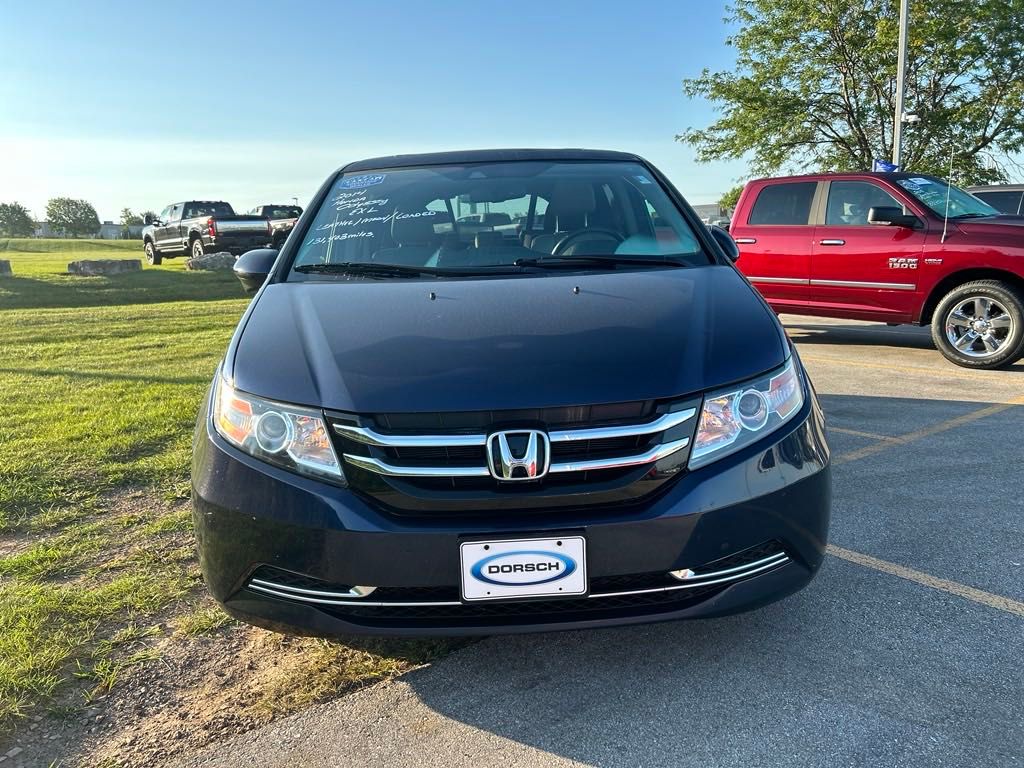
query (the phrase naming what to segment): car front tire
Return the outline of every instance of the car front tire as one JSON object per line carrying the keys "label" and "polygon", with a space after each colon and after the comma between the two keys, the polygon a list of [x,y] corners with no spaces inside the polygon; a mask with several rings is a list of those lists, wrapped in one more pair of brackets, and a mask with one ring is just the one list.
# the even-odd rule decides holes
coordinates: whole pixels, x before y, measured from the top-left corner
{"label": "car front tire", "polygon": [[146,241],[144,248],[147,264],[154,266],[162,264],[162,257],[155,247],[152,241]]}
{"label": "car front tire", "polygon": [[931,328],[933,341],[943,356],[959,366],[977,369],[993,369],[1012,364],[1024,355],[1024,296],[1013,286],[998,280],[980,280],[964,284],[949,292],[938,304],[932,318]]}

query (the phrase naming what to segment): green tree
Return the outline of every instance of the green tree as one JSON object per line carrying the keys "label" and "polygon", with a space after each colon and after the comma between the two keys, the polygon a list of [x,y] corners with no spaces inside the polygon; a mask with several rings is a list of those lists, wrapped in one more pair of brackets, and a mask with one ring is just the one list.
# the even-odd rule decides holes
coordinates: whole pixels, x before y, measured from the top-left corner
{"label": "green tree", "polygon": [[133,213],[130,208],[125,207],[121,211],[120,221],[122,228],[120,237],[123,239],[132,239],[133,236],[130,227],[135,226],[140,226],[144,223],[143,219],[143,215],[138,215]]}
{"label": "green tree", "polygon": [[745,185],[740,184],[723,193],[718,202],[718,204],[722,209],[731,213],[734,211],[740,195]]}
{"label": "green tree", "polygon": [[[737,28],[728,42],[737,52],[733,71],[703,71],[699,77],[683,81],[687,96],[708,99],[721,114],[709,127],[689,128],[676,138],[696,148],[699,161],[748,158],[753,173],[766,175],[799,170],[869,170],[873,159],[892,156],[899,0],[735,0],[725,20]],[[1004,180],[1006,158],[1024,145],[1024,0],[911,0],[905,112],[920,116],[920,122],[904,125],[903,166],[913,171],[948,176],[951,151],[954,177],[963,184]]]}
{"label": "green tree", "polygon": [[27,208],[18,202],[0,204],[0,234],[9,237],[24,237],[31,236],[34,232],[35,226]]}
{"label": "green tree", "polygon": [[48,201],[46,211],[48,220],[52,228],[64,234],[76,237],[82,235],[95,235],[101,226],[94,207],[86,201],[68,198],[53,198]]}
{"label": "green tree", "polygon": [[130,226],[143,224],[143,215],[138,215],[133,213],[130,208],[125,207],[121,211],[120,222],[122,226],[126,228]]}

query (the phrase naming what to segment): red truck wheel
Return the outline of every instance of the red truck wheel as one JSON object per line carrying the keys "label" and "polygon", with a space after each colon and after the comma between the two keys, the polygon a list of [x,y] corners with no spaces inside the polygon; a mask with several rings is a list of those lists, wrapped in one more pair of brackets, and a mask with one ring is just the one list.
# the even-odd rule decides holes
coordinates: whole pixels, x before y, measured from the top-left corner
{"label": "red truck wheel", "polygon": [[959,286],[946,295],[936,307],[931,323],[932,337],[937,348],[951,362],[964,367],[979,369],[991,369],[1014,363],[1024,355],[1024,297],[1012,286],[997,280],[979,280]]}

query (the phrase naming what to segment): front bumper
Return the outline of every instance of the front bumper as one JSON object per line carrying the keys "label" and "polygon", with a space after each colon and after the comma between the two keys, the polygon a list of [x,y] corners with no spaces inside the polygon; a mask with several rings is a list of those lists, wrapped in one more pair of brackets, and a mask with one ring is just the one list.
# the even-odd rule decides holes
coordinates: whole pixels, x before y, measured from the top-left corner
{"label": "front bumper", "polygon": [[[759,607],[799,590],[812,579],[824,558],[831,502],[830,466],[823,416],[812,392],[799,417],[755,445],[685,475],[641,509],[617,510],[613,507],[523,515],[501,511],[485,516],[400,516],[383,511],[356,493],[272,467],[234,449],[209,429],[205,406],[193,450],[193,509],[203,574],[212,594],[232,616],[278,631],[317,635],[369,634],[376,635],[485,634],[571,629],[723,615]],[[608,584],[628,584],[677,569],[696,568],[770,544],[786,554],[773,567],[698,590],[682,590],[654,600],[650,591],[613,600],[581,598],[481,605],[458,603],[459,545],[466,537],[538,537],[570,534],[585,536],[591,592],[605,594]],[[444,609],[411,610],[360,608],[276,597],[251,588],[250,580],[271,568],[330,585],[372,585],[391,595],[448,595]]]}

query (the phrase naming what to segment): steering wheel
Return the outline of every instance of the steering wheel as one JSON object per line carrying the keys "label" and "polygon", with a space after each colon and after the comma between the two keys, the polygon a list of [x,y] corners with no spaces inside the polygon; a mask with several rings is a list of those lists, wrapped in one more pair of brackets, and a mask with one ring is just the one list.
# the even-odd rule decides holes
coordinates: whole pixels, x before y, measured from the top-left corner
{"label": "steering wheel", "polygon": [[614,241],[617,246],[625,240],[624,236],[617,231],[605,228],[582,228],[569,233],[559,240],[552,250],[552,255],[556,256],[563,255],[574,242],[583,238],[588,235],[599,235]]}

